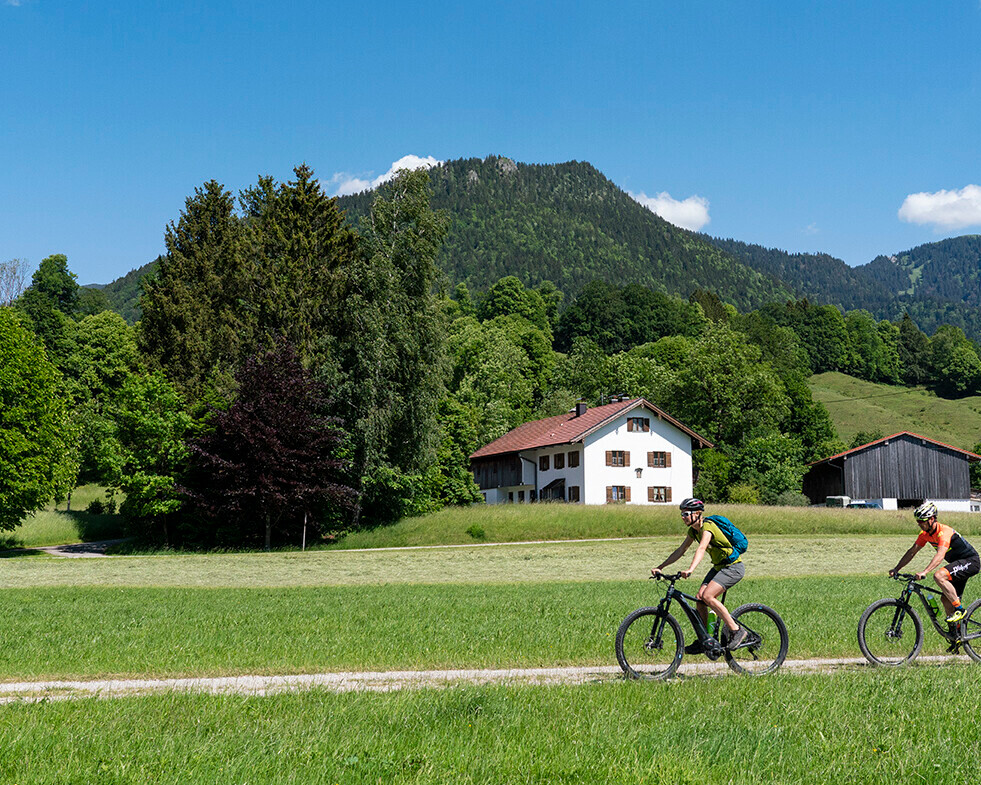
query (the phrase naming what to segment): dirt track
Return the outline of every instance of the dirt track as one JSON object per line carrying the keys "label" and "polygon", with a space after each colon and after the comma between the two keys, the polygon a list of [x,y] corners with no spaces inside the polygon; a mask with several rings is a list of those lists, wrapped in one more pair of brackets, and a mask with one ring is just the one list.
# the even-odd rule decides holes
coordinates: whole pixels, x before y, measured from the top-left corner
{"label": "dirt track", "polygon": [[[264,695],[318,689],[334,692],[370,691],[386,691],[470,684],[577,684],[621,678],[621,670],[616,666],[583,667],[421,671],[349,672],[296,675],[253,675],[211,678],[137,679],[0,683],[0,703],[79,699],[88,697],[113,698],[174,692],[201,692],[211,694]],[[843,668],[869,667],[861,657],[831,659],[787,660],[781,671],[820,673],[827,674]],[[731,673],[724,662],[682,663],[679,672],[682,676],[711,676]],[[934,656],[918,658],[917,663],[938,663],[967,661],[967,657]]]}

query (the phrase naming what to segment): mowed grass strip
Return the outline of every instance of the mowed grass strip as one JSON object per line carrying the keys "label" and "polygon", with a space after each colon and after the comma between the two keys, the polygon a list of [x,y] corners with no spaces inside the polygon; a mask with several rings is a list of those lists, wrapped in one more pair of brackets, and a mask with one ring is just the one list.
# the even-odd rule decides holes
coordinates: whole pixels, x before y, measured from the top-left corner
{"label": "mowed grass strip", "polygon": [[[532,505],[481,505],[447,508],[432,515],[405,519],[396,524],[367,531],[350,533],[332,548],[341,549],[395,547],[488,542],[505,542],[683,535],[684,531],[677,506],[604,505],[596,506],[545,503]],[[709,505],[707,513],[725,515],[748,535],[752,546],[755,537],[767,535],[822,537],[864,534],[898,534],[917,531],[910,511],[865,510],[818,507],[772,507],[753,505]],[[981,516],[964,513],[943,513],[943,521],[966,535],[981,533]]]}
{"label": "mowed grass strip", "polygon": [[178,695],[5,706],[0,731],[0,782],[45,785],[68,782],[157,783],[335,783],[682,783],[787,784],[941,782],[957,785],[977,782],[981,729],[972,721],[981,672],[974,666],[944,666],[890,671],[858,670],[827,675],[781,675],[765,678],[691,678],[666,684],[607,682],[575,687],[474,687],[378,694],[331,694],[318,691],[261,698]]}
{"label": "mowed grass strip", "polygon": [[[93,559],[52,559],[10,558],[0,561],[0,588],[109,586],[120,587],[229,588],[257,588],[418,583],[500,583],[620,580],[628,576],[641,580],[683,541],[683,530],[668,536],[618,541],[548,543],[532,545],[503,544],[483,546],[390,550],[140,556]],[[749,577],[787,577],[809,575],[884,575],[915,540],[913,530],[901,535],[753,535],[745,559]],[[930,549],[924,549],[912,566],[928,564]],[[670,569],[682,569],[689,564],[693,549]]]}
{"label": "mowed grass strip", "polygon": [[[614,664],[613,639],[620,622],[633,609],[658,603],[658,583],[634,581],[359,586],[276,589],[51,588],[6,590],[0,594],[5,643],[0,652],[0,679],[8,681],[117,676],[153,677],[419,669],[524,667]],[[885,578],[833,577],[746,579],[728,595],[729,608],[747,602],[764,602],[779,611],[789,628],[791,658],[859,656],[855,631],[861,611],[873,600],[894,595],[900,584]],[[942,652],[941,639],[928,628],[924,654]],[[683,621],[686,638],[691,641],[691,628]]]}

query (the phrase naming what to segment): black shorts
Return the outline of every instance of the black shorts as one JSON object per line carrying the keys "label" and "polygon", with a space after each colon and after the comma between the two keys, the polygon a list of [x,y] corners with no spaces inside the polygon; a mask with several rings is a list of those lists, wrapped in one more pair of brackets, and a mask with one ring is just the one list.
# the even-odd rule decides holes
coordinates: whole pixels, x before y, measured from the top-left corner
{"label": "black shorts", "polygon": [[975,555],[974,557],[965,559],[957,560],[947,563],[944,569],[949,575],[950,580],[959,598],[962,594],[967,580],[981,571],[981,560]]}

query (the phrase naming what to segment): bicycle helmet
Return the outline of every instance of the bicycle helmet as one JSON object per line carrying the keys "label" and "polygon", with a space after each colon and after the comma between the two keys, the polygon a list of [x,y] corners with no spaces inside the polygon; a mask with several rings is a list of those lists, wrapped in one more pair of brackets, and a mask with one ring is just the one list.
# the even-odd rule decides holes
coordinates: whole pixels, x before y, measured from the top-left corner
{"label": "bicycle helmet", "polygon": [[696,498],[686,498],[680,503],[680,511],[703,511],[705,507],[704,502]]}
{"label": "bicycle helmet", "polygon": [[914,516],[916,520],[921,521],[927,520],[931,518],[937,517],[938,513],[937,506],[932,502],[926,501],[914,511]]}

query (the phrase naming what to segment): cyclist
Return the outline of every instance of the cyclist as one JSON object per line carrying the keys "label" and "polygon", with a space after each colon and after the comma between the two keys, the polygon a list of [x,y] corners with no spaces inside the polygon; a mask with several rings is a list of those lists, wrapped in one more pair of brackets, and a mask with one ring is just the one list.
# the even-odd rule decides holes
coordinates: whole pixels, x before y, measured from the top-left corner
{"label": "cyclist", "polygon": [[897,563],[896,567],[889,571],[889,576],[895,576],[906,564],[910,562],[923,546],[930,542],[936,549],[936,553],[925,570],[916,574],[918,581],[938,567],[942,560],[946,560],[946,567],[935,570],[934,579],[942,591],[942,601],[948,614],[945,622],[955,625],[965,617],[960,598],[968,579],[981,571],[981,562],[977,551],[957,532],[952,527],[937,523],[938,511],[934,503],[927,501],[913,512],[921,532],[915,542]]}
{"label": "cyclist", "polygon": [[[719,598],[722,593],[736,584],[744,577],[745,569],[740,555],[730,563],[734,547],[719,527],[714,522],[703,519],[704,502],[694,498],[685,498],[680,505],[681,515],[689,531],[684,541],[667,559],[651,570],[654,576],[659,575],[665,567],[675,562],[697,541],[698,545],[689,568],[680,573],[685,578],[690,577],[707,551],[714,565],[706,575],[696,595],[697,603],[696,607],[703,624],[707,624],[708,608],[712,609],[725,624],[728,632],[728,642],[724,644],[729,650],[737,649],[747,635],[747,631],[735,622]],[[689,654],[703,653],[705,647],[697,640],[685,647],[685,652]]]}

